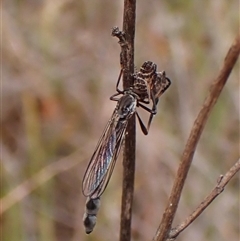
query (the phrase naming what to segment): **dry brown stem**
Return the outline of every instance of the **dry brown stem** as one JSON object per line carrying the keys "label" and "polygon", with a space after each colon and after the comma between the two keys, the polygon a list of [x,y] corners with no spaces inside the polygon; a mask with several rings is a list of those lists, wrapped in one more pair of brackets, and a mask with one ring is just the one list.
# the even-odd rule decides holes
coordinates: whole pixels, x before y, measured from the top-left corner
{"label": "dry brown stem", "polygon": [[238,36],[230,48],[225,58],[224,64],[219,74],[212,84],[208,95],[204,102],[202,107],[195,121],[183,153],[179,167],[176,176],[168,203],[163,215],[163,217],[156,234],[153,239],[155,241],[162,241],[166,240],[169,236],[172,224],[178,205],[182,190],[191,164],[196,147],[200,137],[209,115],[213,108],[228,78],[238,58],[240,50],[240,37]]}
{"label": "dry brown stem", "polygon": [[[134,188],[135,159],[135,149],[136,143],[135,116],[129,120],[128,126],[126,132],[124,152],[123,161],[123,175],[122,198],[121,216],[120,233],[120,241],[131,241],[131,228],[132,208]],[[135,26],[135,22],[136,0],[125,0],[124,3],[123,29],[127,45],[125,46],[121,45],[121,57],[120,61],[123,69],[123,86],[125,90],[132,85],[132,79],[131,77],[134,71],[134,46]]]}
{"label": "dry brown stem", "polygon": [[224,175],[220,175],[219,180],[218,178],[217,184],[211,192],[201,203],[192,214],[187,217],[181,224],[176,227],[172,229],[169,235],[169,239],[167,240],[173,240],[186,228],[203,212],[218,195],[224,191],[224,188],[235,174],[240,170],[240,158],[235,164],[235,165],[231,167],[229,171]]}

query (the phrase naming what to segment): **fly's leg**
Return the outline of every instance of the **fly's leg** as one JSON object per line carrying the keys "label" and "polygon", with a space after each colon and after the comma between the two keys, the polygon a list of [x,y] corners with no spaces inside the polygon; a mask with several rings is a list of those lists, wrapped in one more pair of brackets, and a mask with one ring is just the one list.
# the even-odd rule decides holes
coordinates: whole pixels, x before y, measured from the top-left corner
{"label": "fly's leg", "polygon": [[115,101],[117,101],[121,98],[117,98],[115,97],[119,95],[123,93],[116,93],[110,97],[110,100]]}
{"label": "fly's leg", "polygon": [[116,89],[117,93],[113,94],[110,98],[110,100],[114,101],[118,101],[120,99],[118,98],[114,98],[117,96],[121,94],[124,94],[124,91],[121,90],[117,87],[119,86],[119,82],[120,82],[123,70],[121,69],[118,79],[116,86]]}
{"label": "fly's leg", "polygon": [[156,106],[153,105],[152,109],[151,109],[140,103],[138,103],[138,106],[142,108],[148,112],[150,113],[150,115],[147,127],[145,125],[137,112],[136,113],[141,129],[144,134],[147,135],[149,130],[150,125],[153,117],[156,113]]}
{"label": "fly's leg", "polygon": [[116,86],[116,90],[119,94],[123,94],[124,91],[123,91],[118,88],[121,77],[122,77],[123,69],[121,69],[118,79]]}
{"label": "fly's leg", "polygon": [[148,134],[148,130],[141,119],[138,113],[136,112],[137,117],[142,131],[146,136]]}
{"label": "fly's leg", "polygon": [[151,91],[151,98],[153,103],[152,110],[152,111],[149,117],[147,128],[149,130],[153,117],[153,116],[157,114],[157,107],[158,101],[159,99],[154,97],[153,91]]}

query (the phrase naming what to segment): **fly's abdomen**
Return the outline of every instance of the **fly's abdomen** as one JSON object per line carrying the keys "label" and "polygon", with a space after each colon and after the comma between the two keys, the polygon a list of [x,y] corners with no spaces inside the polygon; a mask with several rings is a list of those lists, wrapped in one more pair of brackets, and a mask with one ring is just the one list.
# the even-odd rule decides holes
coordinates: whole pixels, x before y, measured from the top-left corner
{"label": "fly's abdomen", "polygon": [[88,198],[85,205],[85,212],[83,218],[83,223],[85,227],[85,232],[88,234],[90,234],[93,230],[96,224],[97,216],[98,211],[100,206],[100,199],[99,197],[95,199]]}

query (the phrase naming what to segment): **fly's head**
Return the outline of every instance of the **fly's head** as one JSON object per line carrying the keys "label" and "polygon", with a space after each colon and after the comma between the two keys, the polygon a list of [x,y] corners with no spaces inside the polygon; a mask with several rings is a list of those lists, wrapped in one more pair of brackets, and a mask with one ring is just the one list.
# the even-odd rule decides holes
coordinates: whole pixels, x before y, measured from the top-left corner
{"label": "fly's head", "polygon": [[126,119],[130,118],[130,117],[135,111],[137,103],[137,100],[135,96],[131,94],[127,93],[121,97],[118,102],[117,111],[120,119]]}

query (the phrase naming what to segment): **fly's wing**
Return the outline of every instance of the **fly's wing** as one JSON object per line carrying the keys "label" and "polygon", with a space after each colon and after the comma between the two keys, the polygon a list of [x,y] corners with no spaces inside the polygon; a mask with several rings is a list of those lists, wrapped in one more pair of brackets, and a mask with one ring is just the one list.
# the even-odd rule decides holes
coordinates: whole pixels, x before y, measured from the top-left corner
{"label": "fly's wing", "polygon": [[127,124],[127,120],[120,120],[118,119],[116,110],[115,110],[102,135],[93,154],[83,178],[82,186],[83,194],[88,197],[95,198],[100,197],[104,191],[109,181],[117,159],[126,128]]}

